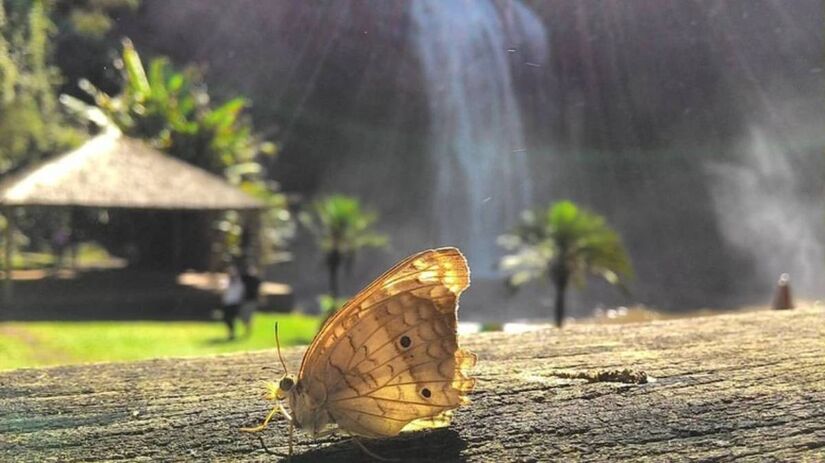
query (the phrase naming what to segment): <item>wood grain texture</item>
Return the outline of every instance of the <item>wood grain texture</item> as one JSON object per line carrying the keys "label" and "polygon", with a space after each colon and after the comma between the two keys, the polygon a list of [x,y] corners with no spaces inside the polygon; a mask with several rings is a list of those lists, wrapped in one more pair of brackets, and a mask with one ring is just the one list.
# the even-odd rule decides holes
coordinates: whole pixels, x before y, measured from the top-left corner
{"label": "wood grain texture", "polygon": [[[364,443],[376,453],[409,461],[541,461],[564,460],[610,461],[635,460],[660,461],[825,461],[825,311],[821,308],[776,312],[759,312],[631,325],[573,326],[561,332],[553,329],[519,335],[483,334],[462,338],[462,344],[478,353],[477,384],[469,406],[458,408],[452,427]],[[257,436],[238,432],[239,427],[258,424],[268,410],[260,395],[263,381],[279,376],[275,351],[239,355],[13,371],[0,374],[0,461],[181,461],[277,461],[279,456],[266,453]],[[363,461],[367,458],[349,440],[335,437],[312,441],[299,434],[294,461]],[[285,423],[280,420],[261,436],[271,452],[286,455]],[[291,368],[297,369],[303,347],[286,351]],[[644,384],[615,382],[639,377],[641,370],[654,380]],[[625,369],[637,375],[606,374],[611,370]]]}

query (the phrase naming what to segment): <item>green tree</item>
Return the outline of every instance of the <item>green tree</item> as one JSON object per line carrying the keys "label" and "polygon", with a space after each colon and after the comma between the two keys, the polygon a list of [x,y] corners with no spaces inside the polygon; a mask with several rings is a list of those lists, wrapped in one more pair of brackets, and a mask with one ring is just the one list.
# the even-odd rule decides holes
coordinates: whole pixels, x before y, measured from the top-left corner
{"label": "green tree", "polygon": [[96,88],[88,81],[81,81],[81,87],[94,97],[96,103],[125,134],[147,140],[174,156],[240,183],[244,181],[261,179],[262,169],[258,159],[259,154],[274,155],[277,149],[273,143],[263,140],[255,131],[251,119],[243,113],[249,102],[243,98],[235,98],[218,105],[212,101],[201,73],[194,66],[178,72],[164,56],[151,60],[147,71],[140,56],[130,41],[125,38],[121,59],[115,63],[122,71],[123,89],[118,95],[112,96]]}
{"label": "green tree", "polygon": [[584,209],[569,201],[560,201],[543,210],[525,212],[520,222],[513,231],[500,237],[499,242],[510,254],[504,256],[500,263],[502,269],[509,274],[509,282],[514,288],[536,279],[549,278],[555,289],[555,307],[556,325],[561,327],[564,319],[566,290],[571,281],[579,287],[584,287],[588,275],[595,275],[624,290],[623,281],[633,276],[632,265],[617,233],[608,225],[603,217]]}
{"label": "green tree", "polygon": [[301,221],[315,236],[317,246],[323,254],[328,273],[330,293],[334,301],[339,297],[339,275],[341,267],[351,267],[358,252],[366,247],[382,248],[388,245],[388,237],[373,230],[378,218],[376,213],[364,209],[358,199],[350,196],[336,194],[314,201],[311,205],[309,211],[300,215]]}
{"label": "green tree", "polygon": [[[69,149],[82,141],[83,134],[70,124],[57,100],[57,89],[61,81],[61,75],[53,63],[53,44],[55,28],[49,16],[53,9],[53,2],[46,0],[0,0],[0,176],[23,168],[57,152]],[[50,219],[45,211],[32,209],[10,211],[15,215],[15,243],[19,246],[36,247],[44,242],[51,232],[46,225]],[[0,217],[0,228],[5,229],[8,217]]]}
{"label": "green tree", "polygon": [[50,3],[39,0],[24,1],[16,0],[0,0],[0,174],[32,163],[50,154],[79,143],[81,135],[67,124],[57,102],[56,89],[61,80],[57,69],[51,65],[51,42],[55,29],[48,16]]}
{"label": "green tree", "polygon": [[118,71],[111,66],[112,59],[116,57],[119,41],[118,33],[113,33],[117,21],[134,13],[140,5],[140,0],[49,0],[53,5],[50,16],[56,27],[54,42],[55,58],[54,63],[64,77],[58,93],[67,94],[92,102],[78,86],[79,81],[84,78],[93,82],[97,86],[115,94],[119,87]]}
{"label": "green tree", "polygon": [[[81,87],[94,97],[96,104],[123,133],[146,141],[174,156],[222,176],[269,206],[261,217],[264,242],[264,262],[279,260],[284,256],[284,246],[294,232],[294,224],[287,206],[287,197],[278,191],[278,184],[267,179],[261,157],[276,155],[276,145],[259,135],[245,111],[250,102],[242,98],[235,98],[217,105],[210,98],[204,78],[198,69],[191,67],[181,71],[176,70],[165,57],[151,59],[147,71],[140,56],[129,40],[124,40],[122,57],[116,64],[121,69],[123,84],[122,91],[113,97],[87,81],[81,81]],[[227,213],[214,225],[226,235],[226,247],[231,254],[244,254],[242,247],[243,227],[250,225],[241,214]]]}

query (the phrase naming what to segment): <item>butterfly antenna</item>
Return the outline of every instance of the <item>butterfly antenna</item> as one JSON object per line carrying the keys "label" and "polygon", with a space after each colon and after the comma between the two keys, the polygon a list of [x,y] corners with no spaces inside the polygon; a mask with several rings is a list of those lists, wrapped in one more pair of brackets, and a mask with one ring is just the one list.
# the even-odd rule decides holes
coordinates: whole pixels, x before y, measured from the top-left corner
{"label": "butterfly antenna", "polygon": [[275,336],[278,355],[284,369],[284,374],[287,374],[288,372],[287,366],[282,355],[280,347],[278,329],[278,322],[276,322],[275,325]]}

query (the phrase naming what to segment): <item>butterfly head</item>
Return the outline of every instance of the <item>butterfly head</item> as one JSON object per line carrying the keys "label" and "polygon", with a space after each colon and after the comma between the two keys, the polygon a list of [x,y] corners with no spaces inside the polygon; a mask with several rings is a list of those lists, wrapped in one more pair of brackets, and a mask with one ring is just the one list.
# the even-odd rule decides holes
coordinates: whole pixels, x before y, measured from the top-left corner
{"label": "butterfly head", "polygon": [[276,387],[276,390],[273,398],[277,400],[284,400],[293,390],[296,384],[296,378],[294,374],[284,374],[279,381]]}
{"label": "butterfly head", "polygon": [[[291,395],[295,393],[298,388],[296,386],[297,382],[296,375],[288,373],[287,367],[280,350],[280,345],[278,335],[278,325],[276,321],[275,328],[275,335],[279,358],[284,369],[284,374],[277,383],[271,382],[266,384],[266,392],[264,396],[265,399],[277,403],[267,416],[262,424],[256,427],[250,428],[241,428],[242,431],[249,432],[256,432],[265,429],[274,415],[279,411],[284,415],[292,426],[294,420],[286,410],[283,403],[284,400],[291,399]],[[290,455],[291,453],[291,439],[290,441]]]}
{"label": "butterfly head", "polygon": [[286,374],[277,382],[272,382],[266,383],[266,393],[264,397],[266,400],[273,401],[279,401],[286,400],[291,393],[295,391],[296,379],[294,374]]}

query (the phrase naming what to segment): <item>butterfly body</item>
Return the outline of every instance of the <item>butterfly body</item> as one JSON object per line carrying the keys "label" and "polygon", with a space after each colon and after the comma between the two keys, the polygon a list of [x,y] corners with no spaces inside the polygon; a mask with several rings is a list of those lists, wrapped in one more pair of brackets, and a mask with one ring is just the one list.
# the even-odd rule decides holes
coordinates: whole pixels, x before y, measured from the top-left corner
{"label": "butterfly body", "polygon": [[286,401],[291,412],[290,423],[316,437],[338,429],[351,435],[375,438],[394,436],[403,431],[448,424],[453,409],[466,402],[466,396],[473,388],[474,380],[464,372],[475,363],[475,355],[459,347],[457,337],[457,311],[459,295],[469,286],[469,269],[463,255],[455,248],[442,248],[420,252],[400,262],[358,294],[326,322],[305,354],[298,376],[287,375],[279,382],[277,397]]}
{"label": "butterfly body", "polygon": [[314,437],[325,434],[336,426],[334,421],[324,407],[324,403],[318,401],[307,393],[301,382],[297,382],[291,393],[287,395],[287,399],[289,407],[292,412],[292,420],[295,427],[305,431]]}

